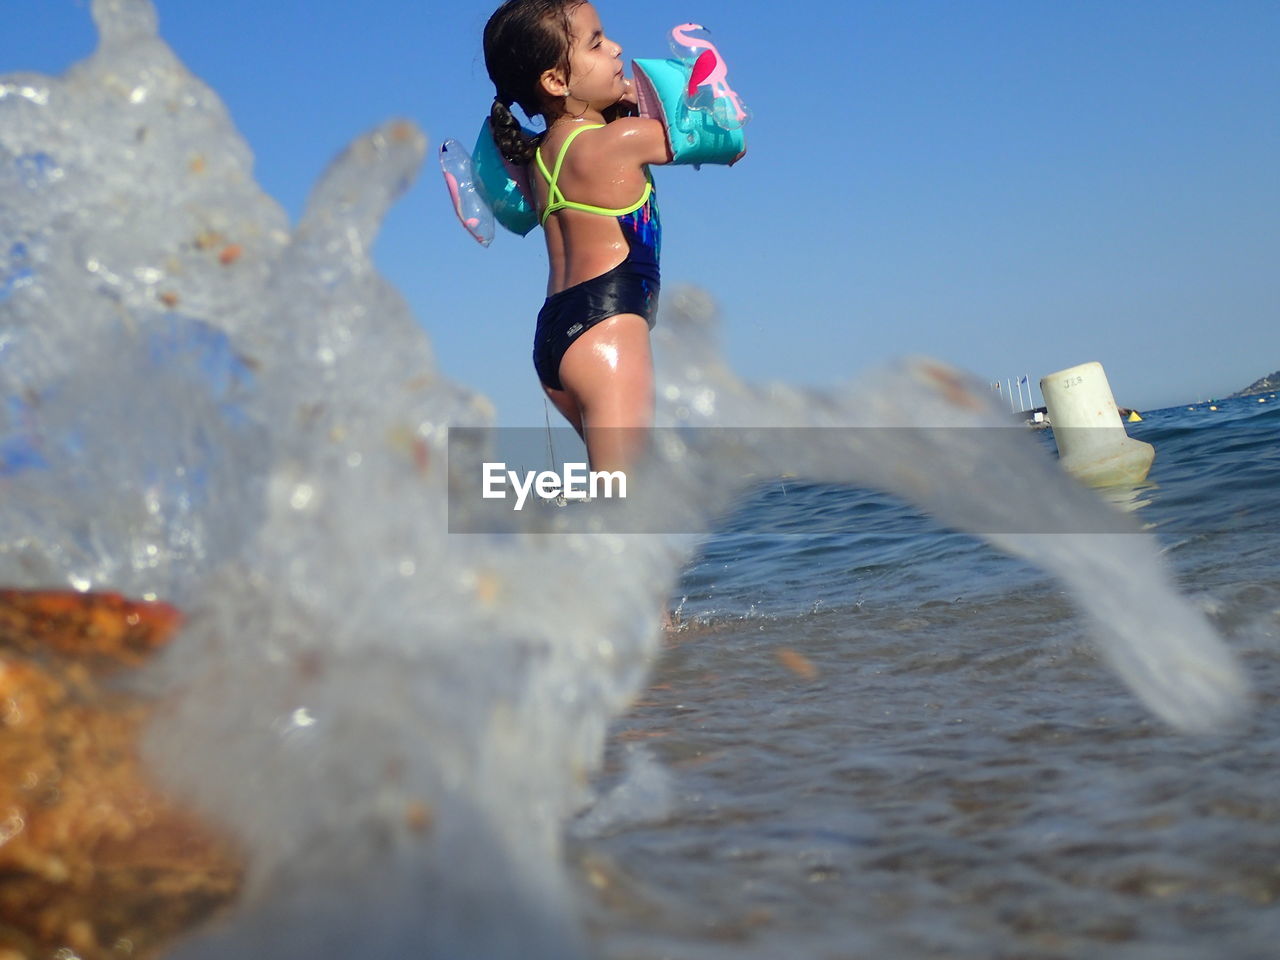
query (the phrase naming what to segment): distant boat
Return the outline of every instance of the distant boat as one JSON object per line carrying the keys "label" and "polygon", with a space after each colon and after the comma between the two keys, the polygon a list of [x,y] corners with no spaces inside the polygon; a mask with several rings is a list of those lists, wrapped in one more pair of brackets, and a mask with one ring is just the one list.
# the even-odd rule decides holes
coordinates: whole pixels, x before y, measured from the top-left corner
{"label": "distant boat", "polygon": [[1049,419],[1046,407],[1042,406],[1018,412],[1015,416],[1029,427],[1036,429],[1043,429],[1047,428],[1051,425]]}

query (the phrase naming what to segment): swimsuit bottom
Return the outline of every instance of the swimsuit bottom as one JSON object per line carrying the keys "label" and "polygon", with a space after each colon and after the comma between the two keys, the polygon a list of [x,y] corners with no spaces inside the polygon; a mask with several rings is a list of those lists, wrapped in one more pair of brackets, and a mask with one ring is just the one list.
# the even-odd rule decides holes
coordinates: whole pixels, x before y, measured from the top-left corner
{"label": "swimsuit bottom", "polygon": [[627,260],[605,273],[567,288],[548,297],[538,315],[533,351],[534,366],[542,384],[553,389],[564,390],[559,375],[559,368],[564,354],[577,338],[596,324],[620,314],[636,314],[644,318],[651,329],[654,325],[659,293],[659,279],[656,265],[638,264]]}

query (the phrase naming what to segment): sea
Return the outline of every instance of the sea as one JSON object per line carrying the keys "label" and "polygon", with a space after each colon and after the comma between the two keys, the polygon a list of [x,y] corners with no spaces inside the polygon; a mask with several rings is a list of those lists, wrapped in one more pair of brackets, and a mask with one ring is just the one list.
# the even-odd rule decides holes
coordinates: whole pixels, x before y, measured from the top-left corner
{"label": "sea", "polygon": [[1146,482],[1091,492],[1058,469],[1053,436],[1010,422],[980,382],[935,360],[912,358],[831,389],[744,382],[719,352],[707,295],[668,292],[655,337],[659,432],[626,509],[529,512],[477,531],[456,510],[466,465],[492,442],[493,405],[435,366],[429,332],[447,317],[415,316],[370,258],[383,216],[424,165],[427,138],[410,122],[391,120],[357,137],[323,174],[297,224],[252,179],[252,153],[215,92],[189,73],[160,36],[150,0],[94,0],[99,49],[60,76],[0,76],[0,585],[116,592],[177,605],[186,627],[157,660],[119,683],[157,705],[140,751],[149,771],[180,802],[229,833],[246,856],[246,885],[232,910],[164,951],[167,958],[605,960],[974,958],[1275,958],[1280,937],[1280,487],[1279,402],[1271,395],[1147,411],[1126,429],[1157,452]]}
{"label": "sea", "polygon": [[[1280,400],[1264,395],[1143,412],[1128,434],[1155,445],[1156,458],[1146,483],[1111,491],[1155,536],[1180,588],[1209,616],[1255,680],[1255,710],[1238,729],[1194,738],[1173,732],[1144,712],[1095,654],[1086,625],[1056,582],[974,537],[947,531],[899,500],[873,491],[783,481],[762,491],[718,528],[683,572],[676,601],[681,614],[643,696],[613,727],[610,751],[613,768],[653,763],[670,772],[664,817],[649,820],[642,806],[599,830],[588,821],[574,847],[591,921],[606,956],[622,958],[801,957],[844,958],[1274,958],[1280,930],[1280,534]],[[830,511],[847,512],[849,532],[831,533]]]}

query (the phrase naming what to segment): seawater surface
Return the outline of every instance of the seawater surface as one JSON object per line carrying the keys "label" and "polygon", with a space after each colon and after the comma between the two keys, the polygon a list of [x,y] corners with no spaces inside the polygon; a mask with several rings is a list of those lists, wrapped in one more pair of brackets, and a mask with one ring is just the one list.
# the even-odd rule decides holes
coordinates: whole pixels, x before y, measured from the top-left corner
{"label": "seawater surface", "polygon": [[[577,847],[595,925],[611,957],[1260,958],[1274,956],[1280,929],[1280,712],[1280,404],[1266,395],[1150,412],[1128,431],[1158,449],[1149,482],[1111,494],[1154,530],[1182,586],[1244,658],[1258,687],[1258,708],[1247,726],[1223,735],[1187,739],[1150,720],[1098,660],[1081,619],[1053,579],[971,537],[947,531],[890,494],[826,485],[778,482],[723,522],[682,575],[684,626],[669,638],[649,691],[615,726],[610,753],[619,793],[663,798],[660,816],[619,803],[614,822],[583,821]],[[848,533],[831,533],[833,510],[847,515]],[[671,771],[668,783],[655,790],[652,765]],[[806,523],[822,533],[760,534],[759,530],[804,529]]]}

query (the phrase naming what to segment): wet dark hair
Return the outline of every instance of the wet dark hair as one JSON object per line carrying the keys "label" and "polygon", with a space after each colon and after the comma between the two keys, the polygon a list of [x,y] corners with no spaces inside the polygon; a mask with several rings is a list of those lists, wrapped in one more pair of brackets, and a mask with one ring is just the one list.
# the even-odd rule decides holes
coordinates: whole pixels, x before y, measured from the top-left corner
{"label": "wet dark hair", "polygon": [[496,145],[507,160],[518,165],[526,165],[532,158],[537,143],[525,135],[510,106],[517,103],[529,117],[544,113],[544,96],[540,87],[540,77],[546,70],[560,68],[568,77],[570,53],[570,13],[585,0],[507,0],[490,17],[483,33],[483,49],[487,71],[495,87],[496,95],[489,115]]}

